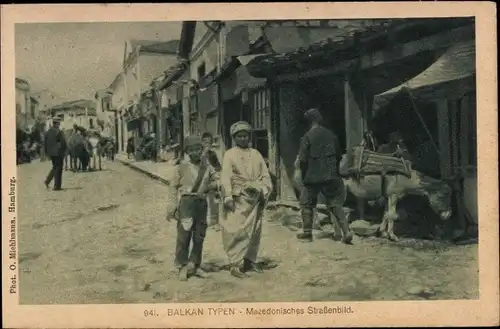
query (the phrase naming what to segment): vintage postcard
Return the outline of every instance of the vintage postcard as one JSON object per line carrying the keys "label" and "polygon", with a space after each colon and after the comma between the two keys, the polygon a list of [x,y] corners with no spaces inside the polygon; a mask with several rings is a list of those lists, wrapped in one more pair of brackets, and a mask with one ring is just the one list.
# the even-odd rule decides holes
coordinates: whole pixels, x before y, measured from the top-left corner
{"label": "vintage postcard", "polygon": [[4,328],[156,328],[489,326],[499,324],[499,265],[496,5],[489,2],[407,2],[343,3],[105,4],[1,5],[2,287]]}

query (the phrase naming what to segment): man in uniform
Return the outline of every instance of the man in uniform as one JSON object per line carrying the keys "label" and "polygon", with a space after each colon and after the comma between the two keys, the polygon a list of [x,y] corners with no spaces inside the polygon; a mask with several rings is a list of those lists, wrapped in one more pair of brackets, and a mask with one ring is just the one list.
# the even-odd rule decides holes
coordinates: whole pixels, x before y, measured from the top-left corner
{"label": "man in uniform", "polygon": [[48,130],[45,136],[44,146],[46,155],[49,156],[52,162],[52,167],[44,183],[48,189],[51,182],[54,178],[54,186],[53,191],[59,191],[63,189],[61,188],[62,182],[62,177],[63,169],[64,157],[66,153],[67,145],[66,140],[64,134],[60,129],[60,118],[56,117],[53,121],[52,127]]}
{"label": "man in uniform", "polygon": [[[203,246],[207,228],[207,193],[212,190],[216,190],[218,178],[214,169],[206,161],[202,161],[202,144],[200,136],[189,136],[185,138],[184,145],[188,158],[180,163],[175,178],[170,182],[174,193],[170,196],[170,200],[177,200],[177,205],[173,212],[167,214],[167,221],[173,216],[177,221],[177,234],[175,254],[175,264],[179,271],[179,280],[185,281],[191,276],[195,275],[204,278],[208,276],[200,267],[202,259]],[[192,242],[192,246],[191,253],[189,247]]]}
{"label": "man in uniform", "polygon": [[303,224],[303,232],[297,235],[298,239],[309,242],[313,240],[312,230],[313,226],[314,210],[317,204],[318,194],[322,193],[325,197],[331,221],[335,223],[333,216],[338,220],[343,234],[343,242],[347,244],[351,243],[353,236],[348,224],[343,208],[345,193],[343,182],[338,173],[338,166],[341,155],[338,139],[334,133],[322,125],[322,117],[320,112],[316,109],[311,109],[305,112],[304,118],[310,123],[310,129],[302,138],[298,156],[295,165],[295,181],[302,182],[301,186],[300,201]]}

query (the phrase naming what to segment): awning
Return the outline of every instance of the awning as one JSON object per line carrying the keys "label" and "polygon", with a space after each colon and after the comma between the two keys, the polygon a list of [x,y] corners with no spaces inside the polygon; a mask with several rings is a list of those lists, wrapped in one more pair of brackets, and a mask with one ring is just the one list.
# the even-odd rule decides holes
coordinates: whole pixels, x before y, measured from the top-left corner
{"label": "awning", "polygon": [[245,66],[240,66],[230,77],[226,79],[221,82],[222,94],[223,100],[228,100],[239,94],[244,90],[249,90],[257,88],[264,86],[266,82],[266,78],[258,78],[251,76]]}
{"label": "awning", "polygon": [[374,108],[376,109],[384,106],[399,92],[405,89],[410,90],[415,97],[419,97],[420,91],[429,87],[434,88],[439,85],[450,82],[457,81],[472,77],[476,73],[475,64],[475,44],[474,40],[459,43],[451,47],[434,63],[421,73],[403,84],[375,96],[374,101]]}
{"label": "awning", "polygon": [[236,71],[236,86],[234,92],[235,96],[241,92],[246,89],[253,89],[261,87],[265,85],[267,78],[258,78],[251,76],[245,66],[240,66]]}
{"label": "awning", "polygon": [[245,66],[249,63],[254,59],[260,57],[266,56],[270,54],[252,54],[254,55],[250,55],[238,56],[237,58],[241,65]]}

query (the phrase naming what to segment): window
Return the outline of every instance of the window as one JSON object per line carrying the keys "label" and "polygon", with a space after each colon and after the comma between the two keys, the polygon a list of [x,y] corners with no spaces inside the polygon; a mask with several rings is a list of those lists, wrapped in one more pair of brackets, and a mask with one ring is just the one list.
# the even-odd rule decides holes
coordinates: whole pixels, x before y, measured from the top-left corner
{"label": "window", "polygon": [[205,76],[206,74],[206,67],[205,63],[202,63],[202,64],[198,66],[197,70],[198,76],[198,80]]}
{"label": "window", "polygon": [[89,128],[92,129],[94,128],[94,125],[93,118],[89,118]]}
{"label": "window", "polygon": [[269,120],[270,108],[270,101],[269,99],[270,93],[268,89],[260,89],[253,93],[251,99],[251,110],[253,114],[252,124],[255,129],[267,129],[269,124],[268,125]]}
{"label": "window", "polygon": [[254,129],[254,132],[252,136],[252,146],[259,151],[267,162],[269,158],[269,140],[268,135],[270,110],[270,91],[267,89],[259,89],[252,93],[249,99],[250,103],[250,109],[252,117],[252,125]]}

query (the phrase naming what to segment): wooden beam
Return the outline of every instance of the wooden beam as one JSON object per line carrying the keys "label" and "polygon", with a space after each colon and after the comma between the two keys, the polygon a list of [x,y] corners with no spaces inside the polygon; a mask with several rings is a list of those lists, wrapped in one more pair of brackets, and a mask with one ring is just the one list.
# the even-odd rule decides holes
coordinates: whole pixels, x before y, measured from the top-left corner
{"label": "wooden beam", "polygon": [[459,167],[459,150],[460,136],[458,121],[458,117],[460,116],[458,104],[458,100],[452,99],[449,102],[449,109],[451,117],[451,132],[452,130],[451,146],[453,150],[452,161],[452,173],[456,173]]}
{"label": "wooden beam", "polygon": [[450,164],[450,156],[449,123],[448,118],[449,114],[448,109],[448,103],[447,99],[443,98],[437,102],[437,113],[439,126],[438,127],[438,136],[440,156],[440,161],[441,177],[448,177],[451,171]]}
{"label": "wooden beam", "polygon": [[373,68],[413,56],[425,51],[430,51],[449,47],[459,41],[474,39],[474,25],[454,29],[447,32],[441,33],[428,37],[399,45],[357,58],[340,62],[330,67],[313,70],[301,73],[293,73],[279,76],[275,78],[275,82],[293,81],[331,74],[338,74],[350,70],[355,64],[359,70]]}
{"label": "wooden beam", "polygon": [[460,101],[459,105],[460,109],[460,151],[461,155],[460,162],[460,167],[463,168],[469,165],[470,161],[469,156],[469,138],[471,138],[469,129],[470,119],[470,114],[471,110],[476,110],[469,107],[470,101],[470,95],[465,95]]}

